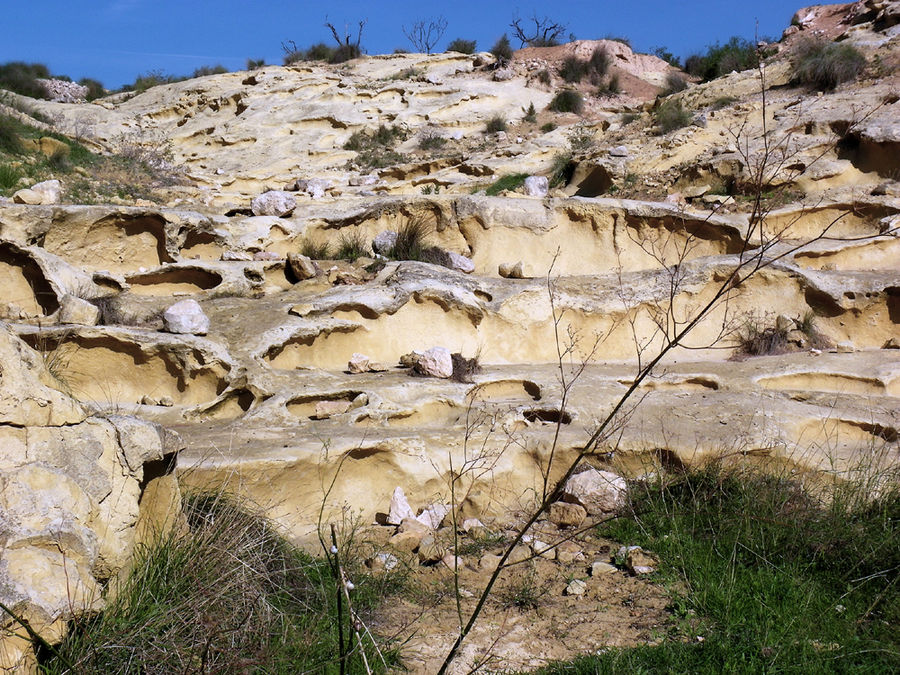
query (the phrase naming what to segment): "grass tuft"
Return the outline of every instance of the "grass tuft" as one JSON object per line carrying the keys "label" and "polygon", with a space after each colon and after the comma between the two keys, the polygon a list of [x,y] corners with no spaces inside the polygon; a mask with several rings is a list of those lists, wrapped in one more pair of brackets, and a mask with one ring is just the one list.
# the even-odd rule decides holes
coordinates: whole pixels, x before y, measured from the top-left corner
{"label": "grass tuft", "polygon": [[406,222],[397,232],[397,239],[392,249],[388,252],[387,257],[397,260],[404,260],[421,261],[427,252],[426,240],[432,230],[425,220],[417,218]]}
{"label": "grass tuft", "polygon": [[317,242],[311,239],[304,239],[300,245],[300,253],[305,256],[313,260],[327,260],[332,259],[332,252],[327,242]]}
{"label": "grass tuft", "polygon": [[814,39],[807,39],[798,44],[792,59],[792,75],[795,82],[818,89],[831,90],[844,82],[855,80],[865,68],[866,62],[865,56],[854,46],[846,43],[837,43]]}
{"label": "grass tuft", "polygon": [[489,134],[506,131],[508,127],[505,118],[498,115],[490,119],[486,124],[485,133]]}
{"label": "grass tuft", "polygon": [[337,258],[353,262],[359,258],[370,255],[370,247],[362,232],[358,230],[357,231],[341,234],[338,244]]}
{"label": "grass tuft", "polygon": [[683,107],[680,101],[672,100],[666,100],[657,108],[654,114],[655,121],[662,133],[667,133],[687,126],[691,120],[691,112]]}
{"label": "grass tuft", "polygon": [[563,89],[556,94],[549,104],[549,109],[556,112],[565,113],[569,112],[572,113],[580,114],[583,108],[583,99],[580,93],[572,89]]}

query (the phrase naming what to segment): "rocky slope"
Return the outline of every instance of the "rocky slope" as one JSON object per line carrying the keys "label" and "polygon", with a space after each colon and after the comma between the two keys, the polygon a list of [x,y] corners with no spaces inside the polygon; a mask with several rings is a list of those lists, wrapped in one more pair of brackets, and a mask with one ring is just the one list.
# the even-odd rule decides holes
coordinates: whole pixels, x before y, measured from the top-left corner
{"label": "rocky slope", "polygon": [[[765,69],[765,97],[756,71],[736,73],[670,96],[692,112],[692,124],[668,133],[656,132],[652,100],[670,68],[658,59],[614,47],[626,91],[619,97],[591,99],[582,117],[545,110],[560,82],[542,84],[535,74],[570,54],[588,54],[598,43],[581,42],[551,51],[523,50],[500,78],[487,55],[371,56],[343,66],[306,65],[210,76],[87,104],[39,103],[63,129],[79,126],[96,147],[112,153],[126,140],[154,153],[170,143],[186,181],[141,204],[0,204],[1,350],[0,434],[6,437],[2,473],[0,596],[49,639],[58,636],[73,604],[87,609],[101,603],[100,585],[125,567],[154,479],[163,480],[180,445],[158,423],[185,439],[178,466],[184,484],[227,487],[260,503],[297,541],[310,541],[321,505],[329,518],[348,504],[368,523],[386,508],[397,485],[419,506],[447,499],[447,477],[476,443],[491,461],[490,478],[467,493],[464,514],[501,520],[537,486],[552,451],[556,476],[679,323],[709,300],[745,260],[767,260],[766,267],[733,289],[642,385],[626,425],[598,449],[594,464],[632,475],[719,457],[782,463],[797,471],[840,476],[868,456],[896,463],[900,385],[900,151],[896,3],[869,2],[803,10]],[[787,51],[799,35],[816,32],[860,46],[870,61],[866,77],[827,93],[792,86]],[[412,376],[400,357],[437,346],[480,360],[482,370],[461,380]],[[378,259],[369,246],[378,235],[419,223],[442,263]],[[484,194],[484,189],[507,174],[547,175],[555,167],[567,167],[561,186]],[[299,251],[359,240],[369,249],[356,261],[301,258]],[[775,355],[733,359],[748,330],[781,336]],[[381,125],[398,129],[372,157],[351,142]],[[561,412],[561,379],[584,363]],[[502,133],[484,134],[485,123],[500,114],[510,127]],[[761,165],[766,169],[760,200],[748,188]],[[12,639],[4,663],[20,659],[24,643]],[[267,206],[255,198],[268,190],[290,188]],[[168,476],[159,503],[168,504],[177,488]],[[67,583],[58,576],[67,560],[77,572]],[[572,354],[559,363],[559,351],[572,341]],[[535,122],[524,119],[531,103],[539,112]]]}

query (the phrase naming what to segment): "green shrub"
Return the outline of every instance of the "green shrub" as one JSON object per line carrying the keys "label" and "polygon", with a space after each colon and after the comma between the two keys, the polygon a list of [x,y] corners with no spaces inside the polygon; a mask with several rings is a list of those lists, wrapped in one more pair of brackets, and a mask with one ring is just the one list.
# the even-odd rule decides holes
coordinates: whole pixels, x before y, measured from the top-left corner
{"label": "green shrub", "polygon": [[476,52],[476,40],[466,40],[458,37],[449,43],[446,51],[451,52],[456,52],[464,54],[472,54]]}
{"label": "green shrub", "polygon": [[39,99],[43,99],[47,97],[46,89],[36,80],[50,78],[50,73],[47,67],[43,64],[19,62],[10,62],[0,65],[0,89],[5,89],[21,95]]}
{"label": "green shrub", "polygon": [[22,152],[22,147],[20,133],[20,125],[11,117],[7,115],[0,115],[0,151],[15,154]]}
{"label": "green shrub", "polygon": [[19,181],[24,175],[20,168],[9,164],[0,164],[0,189],[9,190],[18,186]]}
{"label": "green shrub", "polygon": [[523,112],[524,114],[523,119],[525,122],[534,123],[537,121],[537,112],[533,102],[531,102],[528,108],[523,108]]}
{"label": "green shrub", "polygon": [[390,127],[381,124],[377,129],[370,132],[365,130],[359,130],[353,133],[343,146],[344,149],[354,151],[358,153],[353,162],[360,167],[368,169],[388,166],[402,162],[404,157],[392,149],[396,143],[406,137],[406,132],[401,128],[396,126]]}
{"label": "green shrub", "polygon": [[343,63],[350,60],[358,58],[362,55],[362,50],[360,46],[355,44],[343,44],[335,49],[328,63],[336,64]]}
{"label": "green shrub", "polygon": [[667,62],[672,66],[681,69],[681,64],[680,59],[671,52],[666,47],[660,46],[653,49],[651,53]]}
{"label": "green shrub", "polygon": [[672,100],[666,100],[654,111],[654,118],[662,133],[666,133],[687,126],[690,122],[692,117],[691,112],[683,107],[680,101]]}
{"label": "green shrub", "polygon": [[620,79],[618,75],[613,75],[607,80],[606,84],[599,87],[598,90],[598,96],[613,96],[618,95],[621,91]]}
{"label": "green shrub", "polygon": [[549,71],[545,68],[538,71],[537,75],[538,81],[547,86],[551,86],[551,75]]}
{"label": "green shrub", "polygon": [[131,85],[127,85],[124,89],[134,91],[137,93],[142,93],[154,87],[167,84],[183,81],[185,78],[181,76],[176,76],[163,73],[161,70],[155,70],[139,75]]}
{"label": "green shrub", "polygon": [[543,124],[540,128],[543,133],[547,133],[551,132],[557,128],[556,124],[552,122],[548,122]]}
{"label": "green shrub", "polygon": [[558,74],[568,83],[576,83],[588,77],[594,84],[598,84],[607,73],[611,64],[611,60],[606,48],[602,47],[596,47],[589,59],[583,61],[574,55],[567,56],[563,61],[558,70]]}
{"label": "green shrub", "polygon": [[[138,549],[132,570],[103,612],[76,622],[68,637],[42,665],[42,673],[116,673],[259,672],[337,672],[338,618],[335,599],[338,585],[327,561],[311,557],[282,538],[263,517],[248,512],[227,496],[203,493],[183,500],[189,532],[164,535],[150,545]],[[342,562],[354,580],[354,609],[365,612],[398,588],[390,576],[376,579],[364,573],[347,555],[349,546],[342,544]],[[384,673],[385,666],[376,655],[371,639],[365,638],[368,662]],[[362,656],[355,650],[348,656],[348,672],[363,672]]]}
{"label": "green shrub", "polygon": [[549,104],[549,109],[557,112],[564,113],[570,112],[580,114],[583,108],[583,99],[580,93],[572,89],[563,89],[556,94]]}
{"label": "green shrub", "polygon": [[739,353],[748,356],[759,356],[785,353],[790,350],[787,335],[788,331],[777,327],[762,327],[758,319],[754,317],[747,320],[737,335]]}
{"label": "green shrub", "polygon": [[558,69],[558,73],[563,80],[569,83],[576,83],[581,81],[588,73],[588,63],[580,59],[574,55],[569,55],[563,60]]}
{"label": "green shrub", "polygon": [[508,128],[506,120],[501,116],[495,116],[487,122],[485,132],[489,134],[504,131]]}
{"label": "green shrub", "polygon": [[798,43],[792,58],[792,78],[796,83],[824,90],[831,90],[844,82],[855,80],[864,70],[866,63],[864,55],[853,45],[844,43],[827,42],[823,40],[809,39]]}
{"label": "green shrub", "polygon": [[513,51],[508,36],[504,33],[493,46],[490,51],[497,59],[502,64],[506,63],[512,60],[513,56]]}
{"label": "green shrub", "polygon": [[523,173],[505,175],[499,179],[486,189],[485,192],[488,196],[495,196],[505,190],[510,191],[515,190],[522,186],[529,174]]}
{"label": "green shrub", "polygon": [[246,62],[246,70],[250,71],[262,68],[266,65],[265,58],[256,59],[248,58]]}
{"label": "green shrub", "polygon": [[86,96],[86,100],[91,101],[101,98],[106,95],[106,89],[100,81],[90,78],[82,78],[77,83],[88,88]]}
{"label": "green shrub", "polygon": [[756,46],[748,40],[735,36],[723,45],[717,44],[708,47],[705,54],[694,54],[688,57],[685,62],[685,70],[691,75],[706,81],[725,75],[733,71],[742,71],[755,67],[758,62],[758,58]]}
{"label": "green shrub", "polygon": [[193,71],[192,78],[196,78],[213,75],[226,73],[230,72],[221,64],[211,65],[207,65],[201,66]]}

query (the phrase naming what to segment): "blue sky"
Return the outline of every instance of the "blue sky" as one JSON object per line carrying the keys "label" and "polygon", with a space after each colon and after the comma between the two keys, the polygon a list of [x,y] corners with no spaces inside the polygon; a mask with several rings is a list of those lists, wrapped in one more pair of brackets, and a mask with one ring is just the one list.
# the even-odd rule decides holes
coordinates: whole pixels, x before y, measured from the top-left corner
{"label": "blue sky", "polygon": [[626,36],[640,52],[662,44],[680,57],[736,34],[751,39],[759,21],[759,35],[779,37],[795,11],[813,0],[567,0],[563,2],[506,2],[499,0],[453,0],[443,3],[401,0],[396,2],[356,1],[312,2],[308,0],[283,1],[223,0],[43,0],[32,2],[5,0],[3,38],[0,42],[0,62],[15,60],[46,63],[54,73],[99,79],[110,89],[133,81],[138,74],[157,69],[169,74],[188,74],[201,65],[221,64],[232,70],[243,69],[247,58],[264,58],[267,63],[281,63],[281,42],[291,39],[301,46],[332,39],[323,24],[326,18],[339,27],[367,17],[362,43],[369,53],[386,53],[409,45],[400,27],[416,19],[441,14],[448,19],[448,28],[439,48],[455,37],[477,40],[479,49],[488,49],[504,31],[515,14],[527,19],[534,12],[565,24],[581,40],[614,35]]}

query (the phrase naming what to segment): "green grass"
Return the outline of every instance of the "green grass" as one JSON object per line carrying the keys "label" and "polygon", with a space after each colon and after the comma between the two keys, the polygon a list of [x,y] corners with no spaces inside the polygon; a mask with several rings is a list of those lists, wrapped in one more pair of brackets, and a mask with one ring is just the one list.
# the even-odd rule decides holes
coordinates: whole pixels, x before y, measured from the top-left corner
{"label": "green grass", "polygon": [[513,190],[517,189],[523,185],[525,180],[529,175],[525,173],[518,173],[516,174],[511,174],[501,177],[486,189],[485,192],[488,196],[496,196],[501,192],[505,190]]}
{"label": "green grass", "polygon": [[18,182],[24,175],[18,167],[8,164],[0,164],[0,190],[10,190],[18,185]]}
{"label": "green grass", "polygon": [[21,125],[18,121],[7,115],[0,115],[0,152],[12,154],[17,154],[22,151],[21,138]]}
{"label": "green grass", "polygon": [[[336,608],[336,585],[328,561],[312,557],[289,544],[260,516],[252,514],[221,494],[200,494],[183,501],[190,532],[184,535],[168,534],[138,552],[135,566],[116,597],[100,615],[80,620],[44,667],[43,673],[295,673],[310,670],[319,673],[338,673],[338,624]],[[397,576],[372,577],[351,565],[348,571],[355,584],[354,607],[363,614],[399,589]],[[359,653],[349,654],[348,673],[364,672]],[[369,663],[382,673],[385,669],[368,640]],[[388,664],[396,658],[387,652]]]}
{"label": "green grass", "polygon": [[568,673],[895,673],[900,669],[900,495],[895,477],[883,474],[880,497],[868,481],[831,486],[824,497],[815,495],[796,478],[751,471],[726,470],[715,464],[668,481],[637,489],[628,516],[601,527],[600,534],[623,543],[640,545],[658,554],[662,561],[657,580],[671,585],[673,625],[660,644],[615,650],[544,668],[544,675]]}

